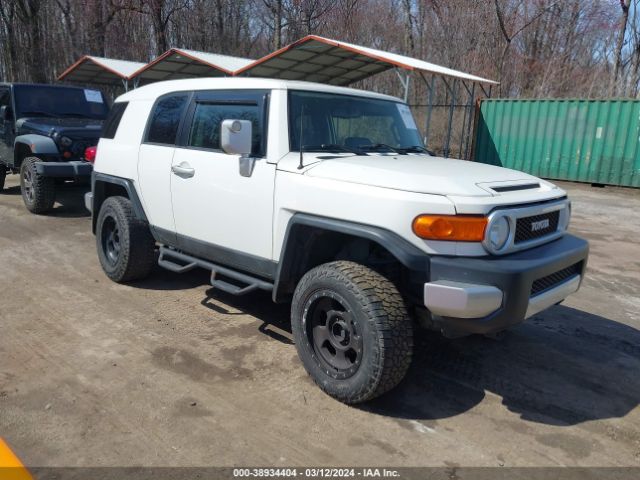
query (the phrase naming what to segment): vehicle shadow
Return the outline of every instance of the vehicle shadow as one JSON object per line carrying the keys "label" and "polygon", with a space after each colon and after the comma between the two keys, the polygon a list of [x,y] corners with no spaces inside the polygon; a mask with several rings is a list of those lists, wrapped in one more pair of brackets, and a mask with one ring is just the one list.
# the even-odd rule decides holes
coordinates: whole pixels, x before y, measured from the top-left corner
{"label": "vehicle shadow", "polygon": [[[209,288],[206,293],[207,295],[201,304],[217,313],[227,315],[249,315],[258,319],[263,323],[258,328],[259,332],[271,338],[287,345],[293,345],[290,320],[290,304],[276,304],[271,301],[271,292],[260,291],[249,295],[237,297],[218,290],[214,288]],[[229,306],[236,312],[230,311]]]}
{"label": "vehicle shadow", "polygon": [[[413,363],[404,381],[396,388],[380,398],[356,407],[365,411],[391,417],[416,420],[434,420],[456,416],[473,408],[483,400],[487,391],[499,395],[504,406],[525,420],[557,426],[574,425],[592,420],[623,417],[640,404],[640,331],[632,327],[603,317],[565,306],[555,306],[507,332],[499,342],[479,335],[447,340],[438,333],[416,330]],[[236,297],[209,287],[201,304],[219,315],[250,315],[261,322],[256,330],[287,345],[293,345],[289,317],[289,304],[273,305],[269,292],[257,292],[241,297]],[[157,268],[149,278],[131,286],[163,290],[192,288],[208,284],[209,273],[199,269],[180,275]]]}
{"label": "vehicle shadow", "polygon": [[178,274],[165,269],[157,265],[157,260],[158,254],[156,251],[156,261],[152,270],[149,276],[143,280],[132,282],[127,285],[136,288],[152,290],[163,290],[167,291],[174,290],[185,290],[209,284],[209,279],[210,273],[203,269],[198,268],[186,273]]}
{"label": "vehicle shadow", "polygon": [[15,195],[13,196],[21,195],[21,188],[18,184],[17,186],[5,187],[0,194],[3,195]]}
{"label": "vehicle shadow", "polygon": [[[56,202],[53,208],[49,214],[51,216],[66,218],[83,217],[88,217],[92,214],[86,209],[84,202],[84,194],[90,190],[90,186],[86,185],[56,185]],[[18,194],[20,194],[20,190],[18,186]]]}
{"label": "vehicle shadow", "polygon": [[557,426],[573,425],[592,420],[624,417],[640,403],[640,332],[632,327],[595,315],[565,306],[556,306],[508,332],[500,342],[476,335],[450,341],[435,333],[419,332],[416,339],[415,357],[408,375],[400,386],[386,395],[360,407],[364,410],[387,416],[419,420],[430,420],[449,417],[467,411],[483,400],[486,390],[500,396],[504,406],[525,420]]}

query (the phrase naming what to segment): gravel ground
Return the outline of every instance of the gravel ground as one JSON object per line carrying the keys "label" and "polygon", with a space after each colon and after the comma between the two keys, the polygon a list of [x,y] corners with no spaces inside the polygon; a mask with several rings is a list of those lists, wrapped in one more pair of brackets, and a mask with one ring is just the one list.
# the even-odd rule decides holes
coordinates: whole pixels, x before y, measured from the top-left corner
{"label": "gravel ground", "polygon": [[291,339],[287,306],[274,306],[266,294],[237,299],[210,289],[206,271],[177,275],[157,268],[149,280],[126,286],[111,283],[101,272],[89,221],[77,187],[60,193],[55,211],[49,216],[33,216],[23,207],[16,176],[11,176],[0,202],[0,434],[28,466],[231,466],[235,465],[292,466],[640,466],[640,455],[640,191],[563,183],[573,199],[573,232],[587,238],[592,245],[588,273],[581,290],[564,303],[538,315],[508,333],[499,341],[477,336],[449,341],[426,331],[417,337],[416,357],[406,381],[392,393],[363,407],[348,407],[328,397],[312,384],[299,362]]}

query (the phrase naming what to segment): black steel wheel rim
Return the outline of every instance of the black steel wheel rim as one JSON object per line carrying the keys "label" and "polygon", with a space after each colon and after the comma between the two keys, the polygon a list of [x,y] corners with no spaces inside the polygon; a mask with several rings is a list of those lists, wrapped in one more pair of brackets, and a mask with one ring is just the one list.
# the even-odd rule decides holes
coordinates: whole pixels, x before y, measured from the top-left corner
{"label": "black steel wheel rim", "polygon": [[22,175],[23,183],[23,191],[25,196],[29,202],[33,202],[34,195],[33,188],[33,176],[30,168],[25,168]]}
{"label": "black steel wheel rim", "polygon": [[330,290],[322,290],[313,293],[305,304],[303,314],[303,323],[308,347],[311,351],[314,359],[322,369],[330,376],[337,379],[342,379],[350,377],[356,373],[362,362],[363,348],[363,343],[361,327],[346,301],[340,295]]}
{"label": "black steel wheel rim", "polygon": [[101,241],[104,254],[108,262],[112,265],[116,264],[119,258],[121,249],[120,234],[117,221],[112,216],[108,216],[104,218],[101,234]]}

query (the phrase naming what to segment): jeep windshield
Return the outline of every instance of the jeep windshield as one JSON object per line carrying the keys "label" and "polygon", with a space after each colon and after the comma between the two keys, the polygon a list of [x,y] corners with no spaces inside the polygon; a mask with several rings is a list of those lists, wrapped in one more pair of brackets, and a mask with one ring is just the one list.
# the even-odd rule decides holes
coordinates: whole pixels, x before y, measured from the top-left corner
{"label": "jeep windshield", "polygon": [[105,119],[109,109],[104,97],[100,90],[38,85],[16,85],[14,88],[16,109],[17,113],[16,118],[21,118],[31,116],[61,118],[85,118],[101,120]]}
{"label": "jeep windshield", "polygon": [[291,90],[289,94],[289,134],[291,151],[300,151],[300,144],[305,152],[326,151],[353,153],[364,156],[368,152],[401,154],[414,153],[428,153],[424,148],[420,135],[410,110],[406,104],[394,101],[361,96]]}

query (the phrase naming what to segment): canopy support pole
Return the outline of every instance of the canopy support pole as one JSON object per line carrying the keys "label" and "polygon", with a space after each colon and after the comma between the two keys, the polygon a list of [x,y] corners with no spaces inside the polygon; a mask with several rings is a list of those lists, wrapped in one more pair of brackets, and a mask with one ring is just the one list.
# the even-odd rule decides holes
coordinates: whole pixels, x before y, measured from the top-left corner
{"label": "canopy support pole", "polygon": [[424,83],[428,90],[427,110],[426,115],[425,135],[424,140],[425,147],[429,148],[428,147],[429,138],[430,130],[430,125],[433,107],[433,100],[435,88],[435,77],[432,73],[430,83],[426,78],[423,72],[419,72],[422,79]]}
{"label": "canopy support pole", "polygon": [[470,101],[468,107],[469,114],[469,119],[467,127],[467,131],[465,147],[465,159],[469,161],[469,150],[470,138],[474,131],[472,131],[472,126],[474,122],[474,109],[475,91],[476,83],[474,82],[472,86],[470,97]]}
{"label": "canopy support pole", "polygon": [[404,100],[405,104],[408,100],[409,92],[410,77],[409,73],[406,74],[404,78],[398,70],[398,69],[393,70],[395,71],[404,89]]}
{"label": "canopy support pole", "polygon": [[463,146],[465,142],[465,135],[467,132],[467,117],[469,113],[469,107],[472,102],[472,92],[464,81],[465,80],[461,80],[461,82],[468,95],[468,101],[464,106],[462,127],[460,133],[459,154],[459,158],[466,159],[466,151],[463,157]]}
{"label": "canopy support pole", "polygon": [[455,105],[457,85],[457,77],[453,82],[453,86],[452,88],[443,76],[442,80],[447,88],[447,89],[451,94],[451,98],[449,108],[448,121],[447,130],[445,138],[444,150],[443,154],[445,158],[449,158],[450,154],[450,143],[452,131],[453,120],[453,116]]}

